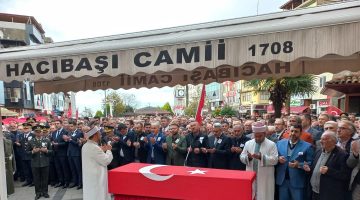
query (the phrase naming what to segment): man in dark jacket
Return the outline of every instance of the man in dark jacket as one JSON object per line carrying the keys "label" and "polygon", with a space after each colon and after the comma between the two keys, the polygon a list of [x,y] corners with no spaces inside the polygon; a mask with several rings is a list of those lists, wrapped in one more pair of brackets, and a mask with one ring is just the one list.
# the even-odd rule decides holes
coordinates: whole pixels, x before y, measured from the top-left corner
{"label": "man in dark jacket", "polygon": [[209,158],[208,163],[210,168],[224,169],[228,169],[229,160],[231,144],[231,139],[225,135],[226,134],[222,132],[222,124],[218,123],[214,123],[213,128],[213,135],[209,137],[209,147],[207,151]]}
{"label": "man in dark jacket", "polygon": [[128,131],[128,129],[126,125],[122,123],[121,122],[118,126],[118,130],[120,134],[119,137],[119,144],[120,162],[120,166],[125,165],[129,163],[134,162],[135,158],[134,154],[135,150],[134,145],[133,147],[134,138],[134,134],[132,131]]}
{"label": "man in dark jacket", "polygon": [[190,133],[186,135],[187,153],[188,154],[186,157],[185,163],[187,166],[198,167],[208,167],[207,152],[208,147],[209,149],[208,141],[208,137],[207,135],[200,132],[200,126],[198,122],[190,122],[189,127]]}
{"label": "man in dark jacket", "polygon": [[241,125],[235,125],[233,129],[234,135],[234,136],[232,139],[232,145],[230,151],[231,151],[229,163],[229,168],[235,170],[244,170],[246,169],[246,165],[241,162],[240,159],[240,155],[244,147],[246,142],[250,140],[251,139],[247,137],[242,133],[244,133],[243,129]]}
{"label": "man in dark jacket", "polygon": [[70,176],[69,168],[68,164],[67,153],[68,143],[65,141],[63,136],[67,136],[68,132],[63,128],[62,121],[60,120],[56,120],[55,123],[57,130],[52,133],[52,139],[53,151],[55,155],[54,158],[57,175],[60,182],[54,187],[58,187],[63,186],[61,187],[66,188],[69,186]]}
{"label": "man in dark jacket", "polygon": [[77,190],[82,188],[82,176],[81,155],[81,147],[79,144],[79,139],[84,137],[82,131],[78,129],[77,130],[77,125],[75,121],[71,121],[70,123],[69,121],[69,135],[64,135],[64,139],[68,144],[67,155],[72,178],[72,182],[74,182],[68,187],[71,188],[77,186]]}
{"label": "man in dark jacket", "polygon": [[310,172],[310,170],[312,175],[310,181],[312,188],[312,200],[341,200],[345,199],[348,188],[351,170],[346,164],[346,160],[348,156],[348,154],[340,148],[336,146],[337,139],[335,133],[331,131],[325,131],[322,135],[320,141],[322,149],[317,151],[315,155],[314,160],[310,168],[308,165],[304,164],[304,170]]}
{"label": "man in dark jacket", "polygon": [[20,153],[22,160],[22,164],[26,181],[22,186],[33,186],[33,175],[31,169],[31,157],[30,155],[26,153],[29,143],[34,136],[32,132],[31,125],[28,123],[24,123],[23,125],[24,129],[24,133],[19,136],[19,140],[21,148]]}
{"label": "man in dark jacket", "polygon": [[[135,151],[135,155],[136,159],[138,159],[140,163],[146,163],[147,157],[147,148],[146,150],[147,134],[143,131],[143,127],[142,123],[135,123],[134,128],[135,138],[134,143]],[[150,126],[152,125],[150,124],[145,124]]]}

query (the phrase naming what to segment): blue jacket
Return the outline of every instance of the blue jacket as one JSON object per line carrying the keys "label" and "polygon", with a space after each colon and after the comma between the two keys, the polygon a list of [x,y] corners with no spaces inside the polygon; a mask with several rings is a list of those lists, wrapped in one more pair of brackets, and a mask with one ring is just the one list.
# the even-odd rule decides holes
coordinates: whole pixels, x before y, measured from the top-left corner
{"label": "blue jacket", "polygon": [[64,135],[68,135],[68,133],[63,127],[57,137],[57,134],[58,130],[54,131],[52,134],[52,136],[51,141],[59,144],[57,145],[53,145],[53,151],[55,156],[67,156],[67,153],[68,143],[64,141],[63,136]]}
{"label": "blue jacket", "polygon": [[[298,142],[294,148],[292,154],[288,156],[289,139],[281,139],[277,144],[278,156],[284,156],[287,161],[283,164],[278,163],[276,167],[276,185],[282,185],[285,178],[287,167],[289,174],[290,185],[295,188],[304,188],[305,184],[306,177],[306,173],[303,169],[304,160],[310,167],[313,160],[313,150],[312,145],[304,141],[300,140]],[[293,168],[289,167],[289,161],[292,162],[296,160],[299,162],[299,168]]]}
{"label": "blue jacket", "polygon": [[83,136],[83,133],[78,129],[76,129],[75,132],[70,132],[69,135],[71,138],[68,143],[67,156],[81,156],[81,147],[78,142],[80,138],[84,137]]}
{"label": "blue jacket", "polygon": [[163,142],[164,144],[166,140],[166,138],[162,133],[158,133],[158,134],[155,138],[156,142],[155,140],[154,146],[150,141],[151,140],[149,139],[154,137],[154,133],[152,133],[147,136],[148,140],[147,146],[146,146],[148,150],[147,162],[150,163],[151,163],[152,157],[152,150],[154,155],[154,160],[155,164],[165,164],[166,160],[166,154],[163,149],[162,146]]}

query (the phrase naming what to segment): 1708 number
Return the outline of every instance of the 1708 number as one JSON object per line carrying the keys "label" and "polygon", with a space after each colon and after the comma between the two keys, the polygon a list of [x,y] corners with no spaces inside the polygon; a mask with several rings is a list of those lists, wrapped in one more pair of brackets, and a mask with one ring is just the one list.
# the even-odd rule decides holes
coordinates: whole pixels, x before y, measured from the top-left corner
{"label": "1708 number", "polygon": [[[289,53],[293,52],[293,42],[291,41],[286,41],[282,44],[278,42],[269,43],[259,44],[258,46],[261,50],[261,55],[265,55],[270,46],[270,52],[273,54],[278,54],[282,52],[285,53]],[[250,46],[248,50],[251,51],[252,56],[256,56],[256,51],[257,47],[254,43],[254,45]]]}

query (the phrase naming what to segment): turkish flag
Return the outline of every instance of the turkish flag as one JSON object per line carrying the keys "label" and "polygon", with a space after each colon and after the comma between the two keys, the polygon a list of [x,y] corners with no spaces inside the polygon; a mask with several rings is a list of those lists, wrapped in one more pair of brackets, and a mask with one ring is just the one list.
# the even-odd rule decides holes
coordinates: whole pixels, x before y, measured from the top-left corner
{"label": "turkish flag", "polygon": [[70,105],[67,113],[67,118],[71,118],[72,116],[72,110]]}
{"label": "turkish flag", "polygon": [[76,110],[76,120],[78,120],[78,113],[79,115],[78,111],[78,107]]}
{"label": "turkish flag", "polygon": [[196,120],[201,126],[202,122],[202,110],[204,106],[205,100],[206,91],[205,90],[205,84],[203,84],[201,95],[198,106],[196,116]]}
{"label": "turkish flag", "polygon": [[342,113],[344,112],[340,109],[334,106],[331,105],[327,107],[326,110],[327,114],[334,115],[334,116],[338,116]]}
{"label": "turkish flag", "polygon": [[115,194],[115,200],[120,199],[192,199],[196,200],[201,199],[213,200],[226,199],[240,199],[249,200],[253,199],[253,194],[252,190],[255,177],[255,173],[253,172],[234,170],[225,170],[205,168],[199,168],[180,166],[156,165],[137,163],[132,163],[112,170],[108,172],[108,182],[109,192]]}

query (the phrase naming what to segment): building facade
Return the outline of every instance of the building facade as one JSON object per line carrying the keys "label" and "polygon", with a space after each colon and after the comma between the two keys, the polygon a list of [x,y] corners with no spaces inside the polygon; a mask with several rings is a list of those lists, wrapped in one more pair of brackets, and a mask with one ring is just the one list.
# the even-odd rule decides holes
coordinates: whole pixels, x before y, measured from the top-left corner
{"label": "building facade", "polygon": [[[68,115],[75,116],[75,109],[68,109],[76,106],[74,93],[66,94],[61,93],[57,94],[34,94],[34,83],[27,81],[17,82],[19,81],[13,81],[8,83],[0,82],[0,106],[4,106],[10,110],[17,112],[21,116],[36,116],[54,113],[59,115],[69,110],[73,112]],[[0,48],[8,48],[22,46],[35,45],[52,42],[52,38],[45,37],[45,32],[40,24],[33,16],[16,15],[12,14],[0,13]],[[66,96],[72,97],[73,99],[65,101]],[[66,101],[69,105],[64,105]]]}

